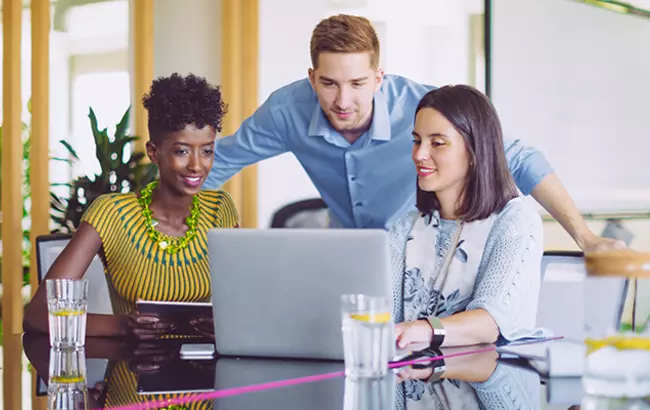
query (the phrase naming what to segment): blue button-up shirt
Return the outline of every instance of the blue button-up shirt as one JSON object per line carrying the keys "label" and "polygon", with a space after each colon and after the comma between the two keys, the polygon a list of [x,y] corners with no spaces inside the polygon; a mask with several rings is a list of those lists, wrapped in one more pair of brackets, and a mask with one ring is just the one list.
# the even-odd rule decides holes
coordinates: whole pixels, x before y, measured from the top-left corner
{"label": "blue button-up shirt", "polygon": [[[217,188],[245,166],[287,152],[292,152],[304,168],[329,208],[333,218],[333,226],[351,228],[389,228],[395,220],[415,207],[416,185],[416,170],[411,158],[413,129],[415,109],[420,100],[432,87],[419,84],[400,76],[386,75],[382,87],[374,96],[374,112],[370,129],[353,143],[348,143],[330,124],[319,105],[316,94],[307,79],[292,83],[274,92],[254,114],[245,121],[235,134],[217,140],[213,168],[205,184],[205,188]],[[527,195],[552,169],[540,151],[523,146],[518,140],[512,141],[505,140],[504,144],[509,168],[520,191]]]}

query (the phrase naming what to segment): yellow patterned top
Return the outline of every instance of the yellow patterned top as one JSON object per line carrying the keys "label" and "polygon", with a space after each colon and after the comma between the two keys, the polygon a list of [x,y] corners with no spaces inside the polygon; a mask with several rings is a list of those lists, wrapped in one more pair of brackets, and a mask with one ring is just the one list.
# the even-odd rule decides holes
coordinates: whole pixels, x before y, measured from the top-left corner
{"label": "yellow patterned top", "polygon": [[142,210],[135,193],[119,193],[102,195],[93,202],[81,220],[91,225],[99,233],[102,243],[100,254],[104,267],[114,314],[127,315],[134,309],[136,300],[199,302],[211,300],[211,278],[208,258],[207,231],[213,228],[232,228],[238,224],[238,215],[234,204],[229,194],[223,191],[213,190],[203,190],[198,194],[200,210],[196,236],[187,247],[172,255],[168,254],[149,238]]}

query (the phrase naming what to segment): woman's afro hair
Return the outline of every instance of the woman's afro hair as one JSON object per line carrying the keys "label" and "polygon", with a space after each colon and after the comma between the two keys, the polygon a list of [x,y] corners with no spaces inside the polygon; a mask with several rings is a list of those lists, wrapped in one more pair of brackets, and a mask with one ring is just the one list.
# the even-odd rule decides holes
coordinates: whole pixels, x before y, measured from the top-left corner
{"label": "woman's afro hair", "polygon": [[145,108],[148,112],[148,126],[150,138],[154,143],[158,142],[168,134],[182,130],[188,125],[193,125],[200,129],[210,125],[216,132],[220,132],[222,128],[222,120],[227,111],[227,106],[222,99],[220,86],[212,86],[203,78],[191,74],[184,76],[175,73],[168,77],[161,77],[154,80],[148,94],[144,95],[142,101]]}

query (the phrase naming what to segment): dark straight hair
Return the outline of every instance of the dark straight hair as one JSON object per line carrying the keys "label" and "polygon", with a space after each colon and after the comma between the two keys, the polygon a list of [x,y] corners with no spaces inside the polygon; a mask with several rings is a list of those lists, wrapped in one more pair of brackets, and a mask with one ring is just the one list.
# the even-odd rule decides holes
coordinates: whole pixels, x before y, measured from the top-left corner
{"label": "dark straight hair", "polygon": [[[456,214],[459,219],[466,222],[484,219],[504,208],[508,201],[518,196],[516,188],[506,162],[501,125],[494,106],[484,94],[472,87],[465,85],[450,85],[430,91],[422,98],[417,107],[415,116],[424,108],[432,108],[444,116],[463,137],[469,160],[469,167],[457,205]],[[416,204],[419,211],[424,214],[431,214],[441,208],[435,192],[422,191],[416,181],[417,195]]]}

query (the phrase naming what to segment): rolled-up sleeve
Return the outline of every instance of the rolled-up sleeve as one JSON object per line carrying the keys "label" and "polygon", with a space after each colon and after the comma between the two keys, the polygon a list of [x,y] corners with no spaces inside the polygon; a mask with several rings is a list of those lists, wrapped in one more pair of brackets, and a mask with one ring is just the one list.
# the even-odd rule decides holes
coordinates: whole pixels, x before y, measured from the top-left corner
{"label": "rolled-up sleeve", "polygon": [[547,175],[553,173],[553,169],[541,151],[531,147],[524,146],[520,140],[504,140],[504,148],[509,169],[520,191],[525,195],[529,195],[537,184]]}

